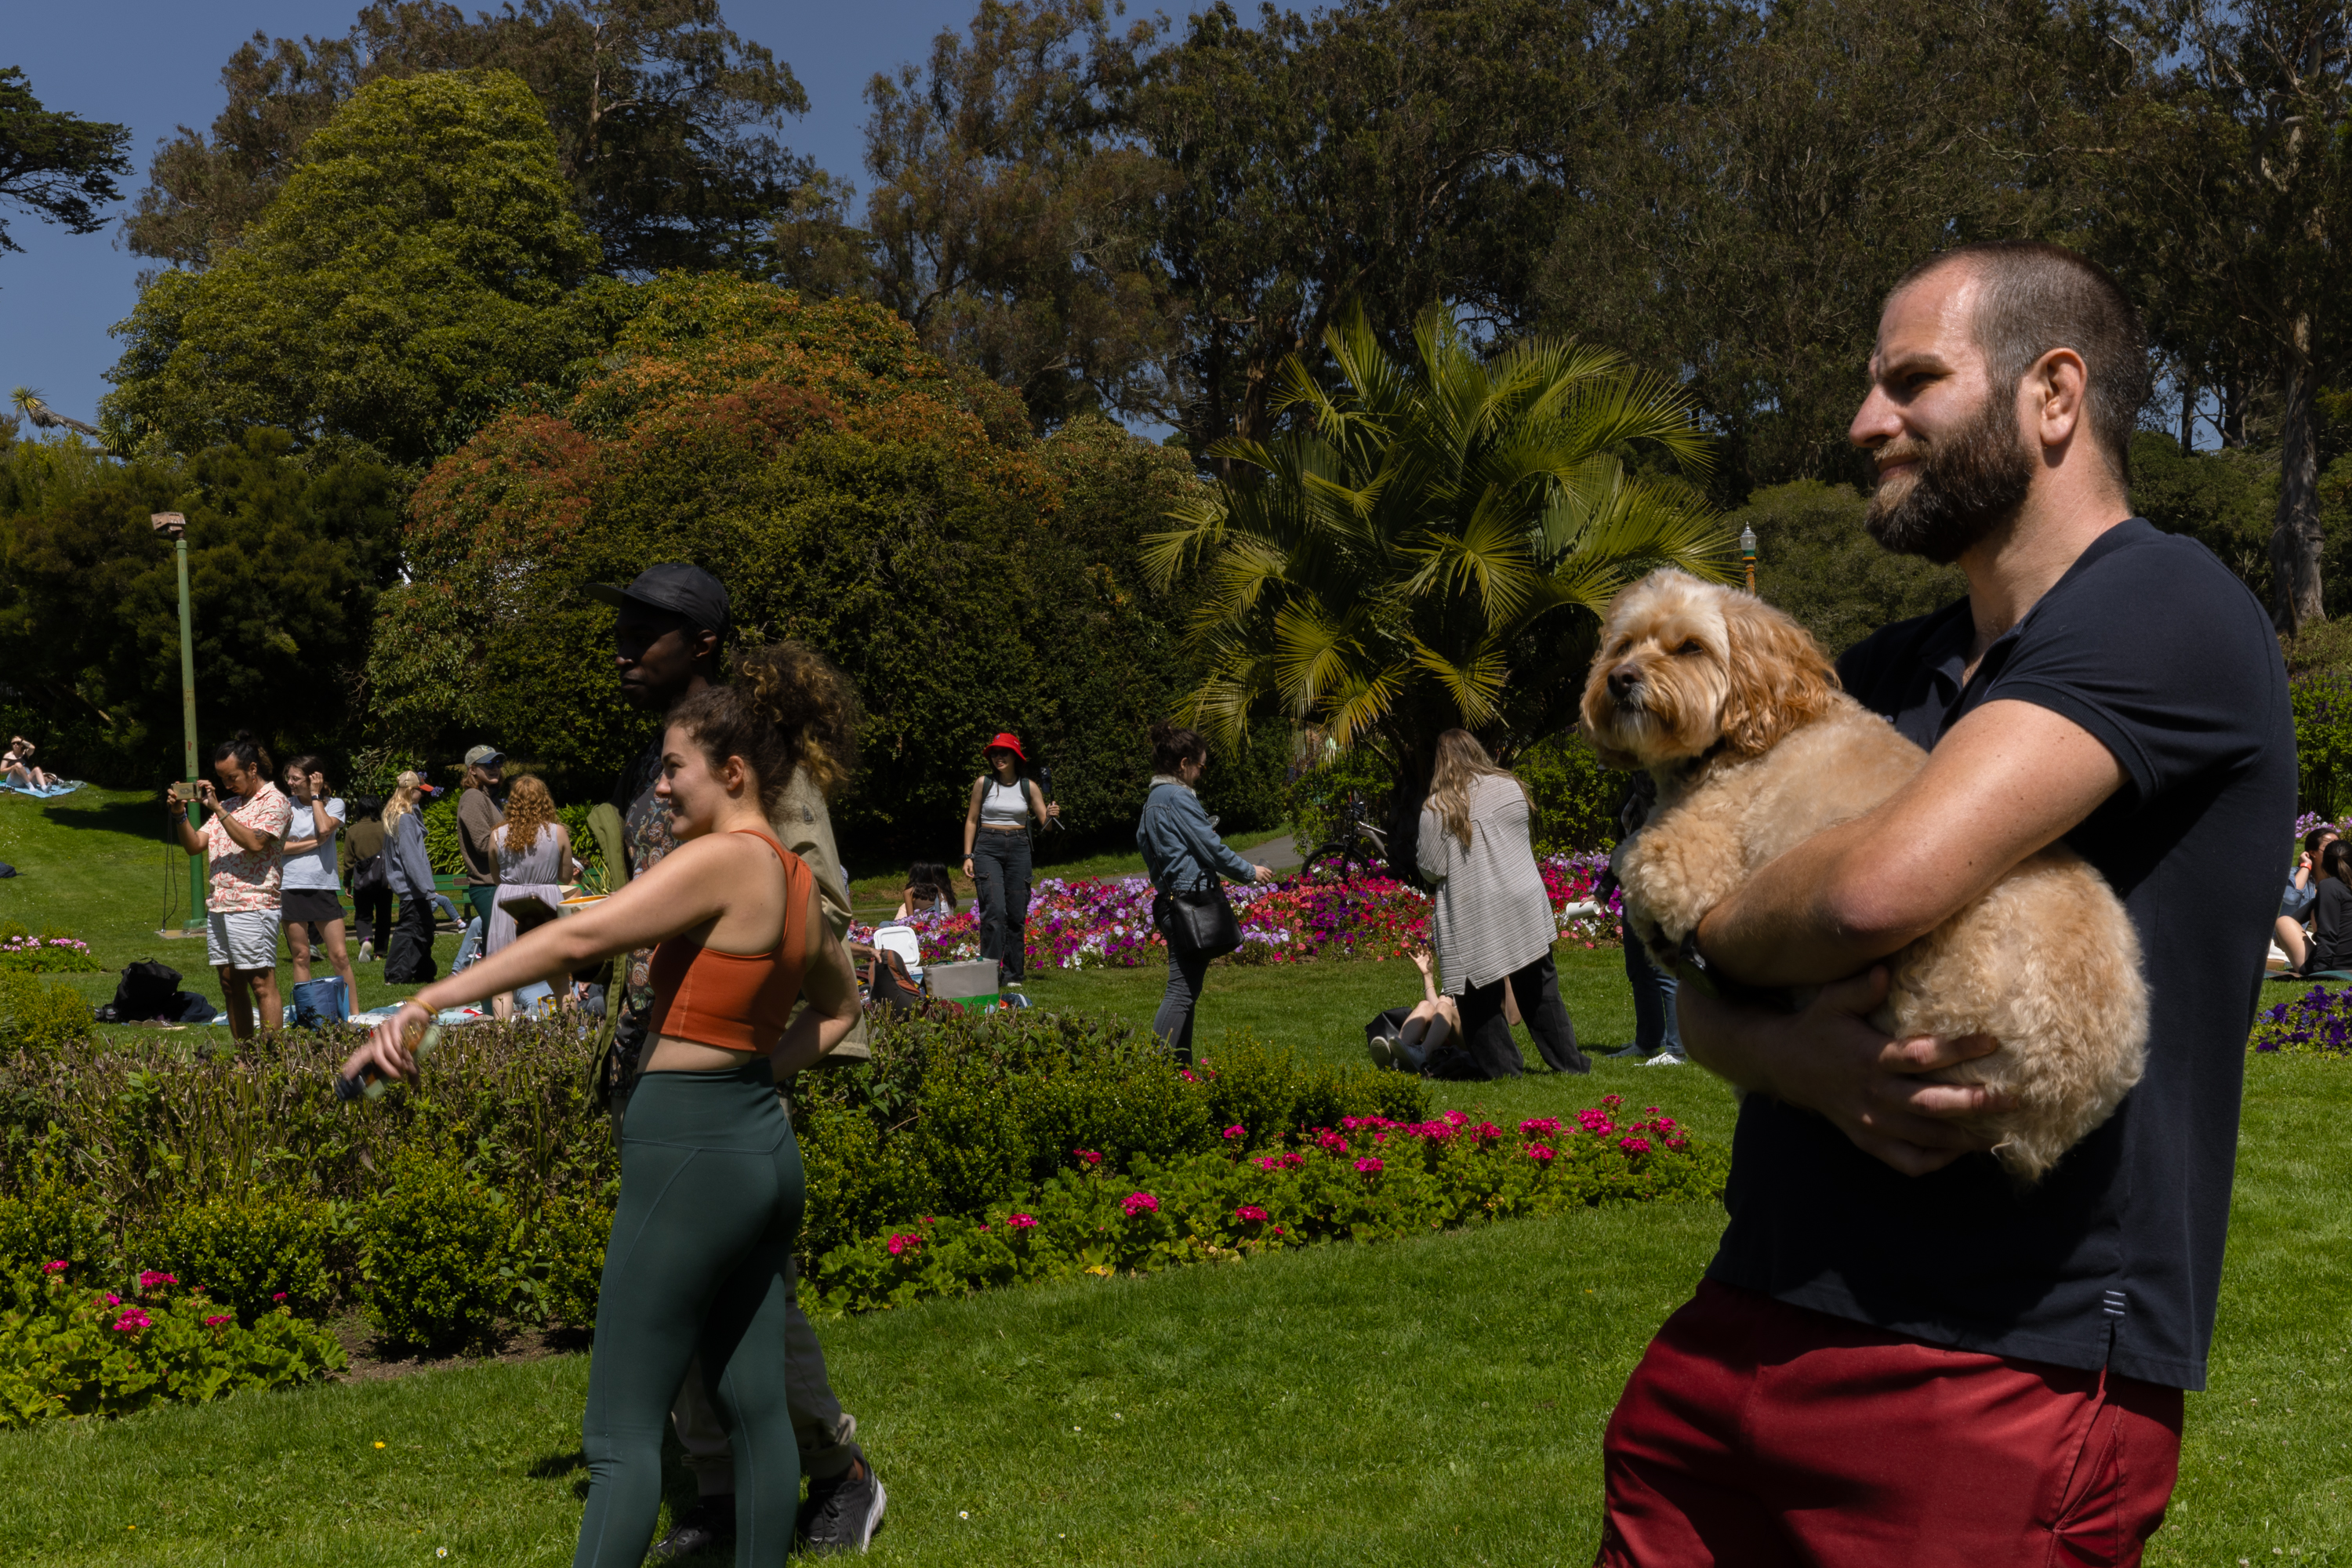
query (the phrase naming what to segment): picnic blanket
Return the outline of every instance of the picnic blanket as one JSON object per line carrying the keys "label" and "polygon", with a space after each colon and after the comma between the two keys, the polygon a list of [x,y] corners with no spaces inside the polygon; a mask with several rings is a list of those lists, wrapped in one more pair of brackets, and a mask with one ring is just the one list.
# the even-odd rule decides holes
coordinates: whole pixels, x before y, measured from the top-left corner
{"label": "picnic blanket", "polygon": [[38,788],[13,782],[0,782],[0,788],[38,799],[47,799],[72,793],[81,787],[81,781],[59,781],[45,788]]}

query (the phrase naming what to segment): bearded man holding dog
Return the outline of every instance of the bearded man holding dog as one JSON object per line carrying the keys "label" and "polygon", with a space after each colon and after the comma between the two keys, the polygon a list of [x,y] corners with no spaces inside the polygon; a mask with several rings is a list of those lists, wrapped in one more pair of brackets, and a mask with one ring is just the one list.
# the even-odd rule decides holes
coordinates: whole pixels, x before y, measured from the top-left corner
{"label": "bearded man holding dog", "polygon": [[[1731,1220],[1706,1279],[1650,1344],[1608,1426],[1601,1565],[2136,1564],[2176,1480],[2185,1390],[2201,1390],[2218,1297],[2247,1035],[2294,807],[2294,743],[2282,660],[2262,606],[2207,550],[2130,515],[2126,447],[2148,388],[2144,342],[2129,301],[2102,269],[2058,246],[2003,241],[1939,254],[1906,275],[1886,300],[1853,440],[1874,453],[1879,477],[1867,526],[1885,547],[1965,569],[1967,599],[1874,635],[1838,662],[1845,689],[1931,753],[1924,768],[1883,805],[1781,855],[1701,921],[1678,1000],[1687,1054],[1744,1090],[1726,1201]],[[1886,994],[1885,958],[1939,925],[2031,854],[2061,840],[2099,871],[2123,902],[2142,945],[2153,1013],[2145,1075],[2115,1112],[2032,1188],[2012,1183],[1957,1119],[2000,1107],[1988,1089],[1932,1076],[1998,1048],[1990,1038],[1888,1040],[1864,1021]],[[1718,984],[1822,989],[1793,1015],[1727,999]]]}

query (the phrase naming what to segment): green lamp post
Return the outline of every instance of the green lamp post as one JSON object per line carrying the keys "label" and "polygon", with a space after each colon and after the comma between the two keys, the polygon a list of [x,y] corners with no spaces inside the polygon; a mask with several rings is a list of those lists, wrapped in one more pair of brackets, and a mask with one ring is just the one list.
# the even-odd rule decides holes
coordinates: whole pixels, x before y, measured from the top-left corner
{"label": "green lamp post", "polygon": [[[184,723],[184,775],[191,796],[186,808],[191,826],[202,826],[201,805],[195,799],[194,786],[198,777],[192,620],[184,515],[176,512],[151,513],[151,524],[157,533],[173,542],[177,566]],[[158,933],[167,937],[190,937],[205,932],[205,867],[200,857],[189,856],[190,907],[183,930]]]}

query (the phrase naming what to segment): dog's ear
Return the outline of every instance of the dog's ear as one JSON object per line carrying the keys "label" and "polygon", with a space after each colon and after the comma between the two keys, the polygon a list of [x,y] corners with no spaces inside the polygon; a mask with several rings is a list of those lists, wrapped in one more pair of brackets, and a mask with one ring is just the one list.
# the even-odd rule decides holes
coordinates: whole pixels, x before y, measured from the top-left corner
{"label": "dog's ear", "polygon": [[1783,613],[1746,594],[1727,590],[1722,597],[1727,638],[1728,691],[1722,712],[1720,732],[1731,749],[1742,754],[1760,754],[1789,731],[1827,715],[1839,685],[1835,670],[1811,634]]}

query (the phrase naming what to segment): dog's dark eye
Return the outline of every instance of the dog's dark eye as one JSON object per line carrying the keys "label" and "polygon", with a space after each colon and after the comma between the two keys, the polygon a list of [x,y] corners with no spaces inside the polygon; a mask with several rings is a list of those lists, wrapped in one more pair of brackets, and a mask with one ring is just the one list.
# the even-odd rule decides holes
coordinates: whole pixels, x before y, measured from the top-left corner
{"label": "dog's dark eye", "polygon": [[1704,646],[1699,639],[1691,638],[1686,640],[1675,650],[1677,655],[1690,655],[1704,652]]}

